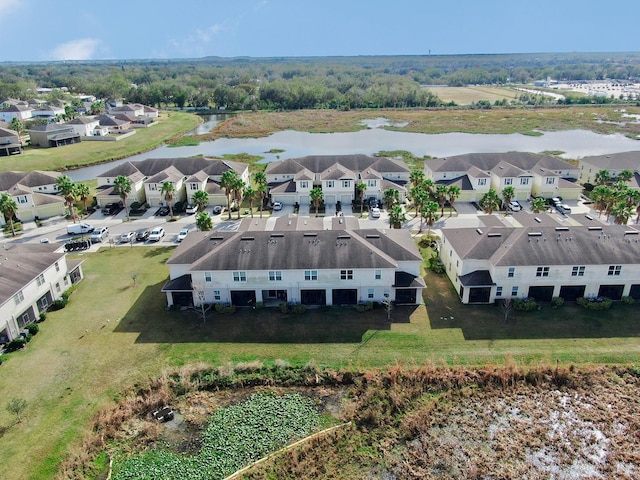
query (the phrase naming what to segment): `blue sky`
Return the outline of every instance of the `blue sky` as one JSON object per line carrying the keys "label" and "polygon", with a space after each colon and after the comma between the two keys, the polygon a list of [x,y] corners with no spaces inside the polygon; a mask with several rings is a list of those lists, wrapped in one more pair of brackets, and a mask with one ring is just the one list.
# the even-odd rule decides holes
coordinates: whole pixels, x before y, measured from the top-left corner
{"label": "blue sky", "polygon": [[70,0],[0,0],[0,61],[26,61],[165,58],[188,58],[208,56],[234,57],[390,55],[519,53],[637,51],[640,44],[635,28],[630,28],[640,16],[640,2],[636,0],[619,0],[612,2],[545,0],[526,2],[519,0],[232,0],[138,0],[105,2]]}

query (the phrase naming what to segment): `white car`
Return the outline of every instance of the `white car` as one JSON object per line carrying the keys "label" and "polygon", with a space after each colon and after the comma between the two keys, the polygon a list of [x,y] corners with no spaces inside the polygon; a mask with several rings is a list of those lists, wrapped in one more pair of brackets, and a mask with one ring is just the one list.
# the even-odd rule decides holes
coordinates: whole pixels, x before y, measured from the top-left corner
{"label": "white car", "polygon": [[279,202],[274,202],[273,205],[273,211],[278,211],[282,209],[282,204]]}
{"label": "white car", "polygon": [[511,200],[509,204],[510,211],[511,210],[515,212],[523,210],[520,204],[517,200]]}
{"label": "white car", "polygon": [[188,214],[195,214],[198,210],[198,206],[196,205],[188,205],[185,211],[187,215]]}
{"label": "white car", "polygon": [[185,239],[189,232],[189,229],[182,229],[178,234],[175,241],[180,242]]}
{"label": "white car", "polygon": [[129,231],[131,232],[126,232],[121,234],[120,237],[120,242],[123,243],[128,243],[132,242],[135,237],[135,232]]}
{"label": "white car", "polygon": [[381,212],[379,208],[378,207],[374,207],[370,209],[370,214],[371,218],[379,218],[381,214]]}
{"label": "white car", "polygon": [[157,242],[161,240],[165,235],[165,233],[164,228],[160,227],[157,227],[152,230],[149,236],[148,240],[151,241]]}

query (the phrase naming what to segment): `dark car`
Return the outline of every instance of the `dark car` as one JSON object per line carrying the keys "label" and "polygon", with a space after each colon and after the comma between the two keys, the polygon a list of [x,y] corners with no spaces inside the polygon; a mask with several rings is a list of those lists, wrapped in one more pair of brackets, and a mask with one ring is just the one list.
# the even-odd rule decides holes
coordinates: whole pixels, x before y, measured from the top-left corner
{"label": "dark car", "polygon": [[169,215],[169,208],[166,206],[162,206],[156,211],[155,215],[160,216],[165,216]]}
{"label": "dark car", "polygon": [[145,241],[149,238],[150,232],[149,230],[141,230],[137,232],[135,236],[136,241],[141,242]]}
{"label": "dark car", "polygon": [[108,203],[103,207],[101,211],[103,215],[113,215],[118,213],[124,208],[118,203]]}
{"label": "dark car", "polygon": [[220,214],[222,211],[222,207],[218,205],[217,205],[213,207],[213,214]]}

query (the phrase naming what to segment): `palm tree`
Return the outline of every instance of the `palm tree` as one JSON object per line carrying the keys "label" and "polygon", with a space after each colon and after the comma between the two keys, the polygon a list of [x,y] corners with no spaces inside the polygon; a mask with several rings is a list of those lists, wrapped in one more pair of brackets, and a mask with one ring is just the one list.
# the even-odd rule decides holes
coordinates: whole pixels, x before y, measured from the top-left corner
{"label": "palm tree", "polygon": [[173,217],[173,207],[172,202],[174,197],[175,191],[175,187],[173,183],[168,181],[164,181],[161,186],[161,193],[164,199],[167,203],[170,211],[170,216]]}
{"label": "palm tree", "polygon": [[461,188],[456,185],[451,185],[448,187],[448,191],[449,203],[451,208],[449,216],[451,216],[454,207],[454,203],[456,199],[460,196],[461,192]]}
{"label": "palm tree", "polygon": [[601,217],[602,212],[607,208],[607,203],[612,193],[610,188],[604,185],[599,185],[594,188],[591,193],[591,199],[593,200],[595,207]]}
{"label": "palm tree", "polygon": [[495,190],[491,188],[488,192],[484,194],[480,201],[480,205],[488,214],[492,214],[494,210],[498,209],[501,204],[501,200]]}
{"label": "palm tree", "polygon": [[410,173],[410,181],[411,183],[414,187],[419,185],[423,183],[424,179],[424,174],[423,170],[416,168],[417,169],[412,169]]}
{"label": "palm tree", "polygon": [[252,219],[253,217],[253,213],[252,206],[253,202],[258,194],[258,192],[250,186],[252,185],[247,185],[244,189],[244,197],[248,200],[250,209],[250,214]]}
{"label": "palm tree", "polygon": [[228,220],[231,220],[231,196],[233,192],[235,183],[236,183],[236,178],[240,178],[235,170],[228,170],[221,175],[220,185],[225,191],[225,193],[227,200]]}
{"label": "palm tree", "polygon": [[129,210],[128,205],[126,200],[132,189],[132,184],[130,179],[122,175],[118,175],[114,180],[113,185],[115,193],[119,195],[123,202],[125,209],[127,220],[129,220]]}
{"label": "palm tree", "polygon": [[400,205],[394,205],[391,209],[389,213],[389,220],[391,228],[398,229],[402,228],[402,223],[406,222],[406,217]]}
{"label": "palm tree", "polygon": [[383,191],[383,199],[386,209],[390,212],[393,207],[399,203],[399,192],[395,189],[391,188]]}
{"label": "palm tree", "polygon": [[318,215],[318,210],[319,206],[323,199],[323,192],[321,188],[317,187],[314,187],[310,192],[310,198],[312,199],[315,209],[316,218]]}
{"label": "palm tree", "polygon": [[196,190],[192,195],[191,200],[193,204],[197,206],[199,211],[204,211],[209,202],[209,195],[205,192],[201,190]]}
{"label": "palm tree", "polygon": [[619,201],[613,205],[611,209],[611,213],[615,218],[614,223],[620,225],[626,225],[632,216],[634,212],[633,208],[627,205],[626,201]]}
{"label": "palm tree", "polygon": [[197,228],[202,231],[207,231],[211,230],[213,225],[211,217],[208,212],[204,211],[200,211],[202,212],[197,213],[195,217],[195,223]]}
{"label": "palm tree", "polygon": [[423,180],[422,185],[426,192],[430,195],[434,195],[434,191],[435,183],[431,178],[427,178]]}
{"label": "palm tree", "polygon": [[363,182],[356,184],[356,188],[359,193],[360,198],[361,202],[361,217],[363,216],[364,212],[364,203],[367,186],[367,184]]}
{"label": "palm tree", "polygon": [[254,181],[256,185],[256,190],[260,197],[260,209],[259,207],[260,214],[260,218],[262,218],[262,213],[263,209],[264,201],[267,191],[267,179],[265,174],[262,170],[258,172],[254,173]]}
{"label": "palm tree", "polygon": [[422,229],[423,220],[426,219],[428,227],[428,235],[430,235],[430,230],[433,225],[438,218],[437,214],[438,206],[437,202],[431,201],[427,201],[422,207],[420,211],[421,215],[421,219],[419,233]]}
{"label": "palm tree", "polygon": [[611,182],[611,175],[609,171],[605,169],[601,169],[603,170],[598,171],[595,176],[595,181],[596,185],[605,185]]}
{"label": "palm tree", "polygon": [[16,117],[14,117],[11,122],[10,124],[10,128],[18,133],[19,138],[21,137],[25,130],[25,128],[24,124],[21,120]]}
{"label": "palm tree", "polygon": [[64,108],[64,112],[63,116],[67,122],[68,121],[74,119],[77,115],[77,113],[74,108],[70,105],[66,105]]}
{"label": "palm tree", "polygon": [[81,183],[76,184],[76,192],[80,200],[83,204],[83,209],[86,213],[87,207],[87,201],[91,195],[91,188],[87,184]]}
{"label": "palm tree", "polygon": [[531,208],[534,213],[538,213],[542,212],[546,210],[547,206],[545,199],[541,197],[538,197],[531,200]]}
{"label": "palm tree", "polygon": [[440,206],[441,210],[441,216],[445,215],[444,214],[444,206],[447,200],[448,194],[448,187],[442,184],[438,184],[436,188],[435,194],[437,201]]}
{"label": "palm tree", "polygon": [[0,211],[4,216],[5,219],[9,224],[13,238],[16,236],[13,221],[13,219],[18,209],[18,205],[16,201],[7,193],[2,193],[0,196]]}
{"label": "palm tree", "polygon": [[240,219],[240,209],[244,191],[245,186],[244,182],[240,176],[236,176],[233,186],[233,195],[237,210],[237,219]]}
{"label": "palm tree", "polygon": [[414,205],[415,209],[415,217],[417,217],[423,204],[429,200],[429,194],[426,192],[421,184],[413,186],[410,190],[410,195]]}
{"label": "palm tree", "polygon": [[510,186],[507,186],[503,188],[502,192],[502,196],[504,201],[505,207],[508,210],[510,202],[515,196],[515,191],[514,187]]}
{"label": "palm tree", "polygon": [[628,169],[624,169],[618,173],[616,177],[617,180],[624,183],[628,182],[634,175],[633,171],[632,171]]}
{"label": "palm tree", "polygon": [[72,219],[75,223],[76,218],[74,208],[74,204],[76,196],[76,187],[70,177],[66,175],[61,175],[56,181],[57,188],[64,198],[65,204],[69,209],[69,214]]}

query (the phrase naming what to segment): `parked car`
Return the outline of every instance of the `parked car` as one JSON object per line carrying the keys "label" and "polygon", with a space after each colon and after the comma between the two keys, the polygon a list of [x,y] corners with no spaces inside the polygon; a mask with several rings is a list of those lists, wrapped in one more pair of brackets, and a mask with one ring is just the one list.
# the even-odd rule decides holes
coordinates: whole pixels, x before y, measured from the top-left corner
{"label": "parked car", "polygon": [[511,200],[509,204],[509,209],[515,212],[523,210],[522,209],[521,204],[516,200]]}
{"label": "parked car", "polygon": [[191,215],[191,214],[195,214],[198,210],[198,206],[196,205],[188,205],[186,208],[185,213]]}
{"label": "parked car", "polygon": [[148,230],[141,230],[137,232],[135,237],[136,241],[142,242],[146,241],[149,237],[150,235],[150,231]]}
{"label": "parked car", "polygon": [[162,206],[156,211],[155,215],[160,216],[167,216],[170,212],[169,213],[169,208],[166,206]]}
{"label": "parked car", "polygon": [[95,229],[95,227],[89,224],[85,223],[78,223],[72,224],[67,226],[67,233],[71,235],[79,235],[83,234],[92,233]]}
{"label": "parked car", "polygon": [[274,202],[273,205],[273,211],[278,211],[282,209],[282,205],[281,202]]}
{"label": "parked car", "polygon": [[372,207],[370,210],[370,217],[373,218],[379,218],[381,214],[381,212],[379,208],[377,207]]}
{"label": "parked car", "polygon": [[113,215],[118,213],[124,208],[118,203],[107,203],[101,210],[102,214],[105,215]]}
{"label": "parked car", "polygon": [[93,231],[90,238],[91,242],[104,242],[108,237],[109,236],[108,227],[105,226],[100,228]]}
{"label": "parked car", "polygon": [[131,231],[123,233],[120,236],[120,243],[128,243],[132,242],[135,237],[135,232]]}
{"label": "parked car", "polygon": [[562,204],[563,209],[566,214],[570,214],[571,212],[571,208],[570,206],[566,204]]}
{"label": "parked car", "polygon": [[222,213],[222,207],[218,205],[214,206],[212,211],[213,213],[213,214],[217,215],[221,213]]}
{"label": "parked car", "polygon": [[555,209],[561,214],[565,214],[566,213],[564,208],[562,204],[560,203],[559,203],[555,205]]}
{"label": "parked car", "polygon": [[159,242],[165,235],[165,231],[164,228],[160,227],[159,227],[152,229],[148,238],[149,241]]}
{"label": "parked car", "polygon": [[189,232],[189,229],[181,229],[176,238],[177,243],[178,242],[181,242],[185,239]]}

